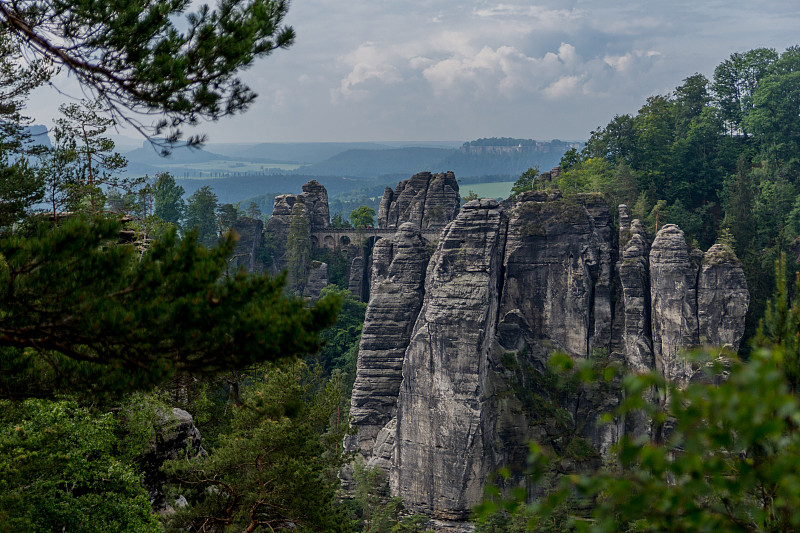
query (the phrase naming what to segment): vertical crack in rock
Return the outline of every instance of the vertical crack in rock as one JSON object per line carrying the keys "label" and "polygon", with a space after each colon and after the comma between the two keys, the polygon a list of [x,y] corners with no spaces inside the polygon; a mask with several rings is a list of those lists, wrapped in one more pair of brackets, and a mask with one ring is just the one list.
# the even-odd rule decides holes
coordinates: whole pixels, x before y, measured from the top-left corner
{"label": "vertical crack in rock", "polygon": [[527,350],[539,368],[543,368],[551,353],[557,349],[578,357],[587,357],[593,348],[608,350],[611,337],[611,281],[613,260],[610,215],[606,205],[593,195],[582,195],[576,198],[562,199],[559,194],[534,191],[521,195],[510,218],[504,261],[505,281],[500,307],[499,342],[507,350]]}
{"label": "vertical crack in rock", "polygon": [[496,201],[483,199],[467,203],[456,218],[445,230],[429,266],[425,297],[405,358],[398,405],[396,446],[391,483],[394,493],[400,495],[411,509],[442,519],[467,519],[472,507],[483,498],[483,486],[494,466],[490,451],[492,437],[485,398],[489,351],[493,340],[498,302],[498,277],[501,258],[499,251],[504,216]]}

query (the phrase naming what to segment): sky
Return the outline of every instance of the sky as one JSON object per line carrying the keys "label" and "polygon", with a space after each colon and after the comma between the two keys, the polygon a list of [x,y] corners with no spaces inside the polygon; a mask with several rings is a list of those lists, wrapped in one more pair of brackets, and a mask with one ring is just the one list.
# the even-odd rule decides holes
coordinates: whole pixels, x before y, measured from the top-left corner
{"label": "sky", "polygon": [[[669,93],[687,77],[699,72],[711,79],[715,66],[733,54],[764,46],[780,51],[800,43],[800,6],[797,0],[663,0],[659,1],[577,0],[517,1],[461,0],[292,0],[286,22],[298,33],[294,45],[261,59],[241,76],[260,96],[245,114],[200,125],[210,142],[453,141],[497,136],[538,139],[585,140],[593,129],[606,125],[616,114],[635,113],[650,95]],[[60,96],[43,87],[34,94],[28,109],[38,122],[48,124],[56,114]],[[66,94],[81,95],[73,79],[61,77],[55,82]]]}

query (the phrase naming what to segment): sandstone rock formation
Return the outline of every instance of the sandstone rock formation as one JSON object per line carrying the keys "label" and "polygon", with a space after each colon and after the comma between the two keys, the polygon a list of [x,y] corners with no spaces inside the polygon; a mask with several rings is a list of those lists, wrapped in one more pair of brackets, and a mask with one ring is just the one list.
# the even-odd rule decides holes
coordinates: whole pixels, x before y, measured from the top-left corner
{"label": "sandstone rock formation", "polygon": [[586,386],[575,395],[555,395],[551,404],[542,404],[545,367],[554,350],[563,351],[573,358],[623,362],[631,372],[657,370],[680,386],[692,379],[692,368],[680,357],[680,350],[708,342],[737,346],[744,329],[744,317],[749,299],[741,266],[729,248],[717,244],[705,254],[689,248],[679,228],[670,224],[660,229],[652,244],[642,224],[620,205],[618,233],[614,231],[610,209],[597,194],[562,198],[559,192],[526,192],[515,201],[476,200],[465,205],[445,230],[423,277],[420,242],[398,246],[422,225],[425,210],[419,208],[428,190],[419,174],[384,194],[380,216],[382,227],[391,227],[403,212],[410,219],[392,243],[384,239],[375,244],[372,275],[373,294],[368,307],[352,404],[357,436],[348,443],[351,450],[358,447],[368,463],[389,470],[391,494],[401,496],[409,508],[441,520],[462,520],[482,497],[488,475],[504,464],[523,465],[529,440],[563,439],[564,426],[590,445],[586,460],[599,462],[624,431],[649,432],[647,421],[636,419],[598,426],[599,414],[611,412],[619,399],[618,389]]}
{"label": "sandstone rock formation", "polygon": [[499,301],[500,281],[499,277],[506,221],[495,200],[475,200],[465,205],[456,220],[446,228],[429,266],[424,303],[403,363],[403,379],[398,399],[397,428],[393,474],[394,493],[400,495],[411,508],[439,518],[462,519],[467,517],[472,506],[482,497],[484,484],[494,465],[490,454],[491,440],[490,414],[486,408],[484,395],[488,373],[488,355],[491,348]]}
{"label": "sandstone rock formation", "polygon": [[373,248],[372,291],[360,342],[356,378],[352,394],[350,414],[359,431],[348,447],[352,451],[360,449],[364,455],[381,460],[381,454],[372,454],[379,433],[396,414],[398,394],[402,377],[402,369],[405,352],[410,340],[413,327],[422,304],[424,292],[423,286],[428,259],[425,243],[412,223],[403,223],[392,239],[380,239]]}
{"label": "sandstone rock formation", "polygon": [[328,284],[329,280],[327,263],[313,260],[309,266],[306,284],[305,284],[303,296],[313,300],[319,299],[320,293]]}
{"label": "sandstone rock formation", "polygon": [[202,446],[202,439],[199,431],[193,422],[193,417],[187,412],[178,408],[174,408],[169,412],[158,412],[159,422],[155,438],[151,445],[151,450],[142,458],[143,472],[143,483],[150,496],[151,507],[156,511],[168,510],[171,505],[163,491],[163,486],[166,480],[166,476],[160,469],[165,461],[181,458],[190,458],[207,455]]}
{"label": "sandstone rock formation", "polygon": [[409,222],[419,229],[425,229],[442,227],[452,220],[458,211],[461,202],[458,184],[453,172],[442,173],[433,175],[429,172],[421,172],[406,180],[400,182],[394,191],[387,187],[380,205],[378,215],[378,228],[397,228],[405,222]]}
{"label": "sandstone rock formation", "polygon": [[302,186],[303,193],[298,195],[290,194],[276,196],[273,205],[273,212],[264,229],[265,233],[270,235],[272,246],[272,265],[270,272],[275,275],[286,268],[286,242],[289,232],[294,207],[299,201],[305,208],[305,212],[308,219],[308,229],[309,233],[317,229],[327,228],[330,224],[328,198],[326,189],[315,179]]}
{"label": "sandstone rock formation", "polygon": [[729,346],[734,350],[738,350],[744,326],[744,320],[749,303],[749,294],[745,277],[741,265],[730,246],[723,244],[715,244],[704,255],[698,279],[698,314],[700,342],[717,346]]}

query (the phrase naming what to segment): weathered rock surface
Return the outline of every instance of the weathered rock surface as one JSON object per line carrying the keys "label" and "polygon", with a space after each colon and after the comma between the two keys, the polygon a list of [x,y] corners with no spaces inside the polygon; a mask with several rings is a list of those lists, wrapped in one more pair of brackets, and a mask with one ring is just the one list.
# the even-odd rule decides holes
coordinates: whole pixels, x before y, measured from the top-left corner
{"label": "weathered rock surface", "polygon": [[365,292],[368,290],[365,286],[366,280],[366,261],[360,254],[352,259],[349,270],[348,289],[358,301],[364,301],[366,296]]}
{"label": "weathered rock surface", "polygon": [[192,415],[180,408],[173,408],[169,413],[158,413],[160,423],[157,428],[155,440],[152,444],[151,450],[142,458],[143,472],[143,483],[150,496],[151,506],[156,512],[166,510],[170,505],[163,491],[163,486],[166,481],[166,476],[160,469],[165,461],[181,458],[190,458],[207,455],[202,446],[202,439],[199,431],[194,424]]}
{"label": "weathered rock surface", "polygon": [[589,195],[567,200],[540,194],[524,194],[520,199],[510,218],[504,262],[505,280],[500,308],[500,342],[507,350],[522,350],[529,346],[542,367],[555,348],[575,356],[588,357],[593,347],[607,350],[610,339],[611,313],[612,239],[608,209]]}
{"label": "weathered rock surface", "polygon": [[741,264],[730,246],[722,244],[715,244],[706,253],[703,259],[698,280],[698,312],[700,335],[700,341],[705,344],[720,346],[728,345],[734,350],[738,350],[745,326],[745,317],[749,303],[749,293],[743,269]]}
{"label": "weathered rock surface", "polygon": [[447,221],[457,210],[457,205],[441,220],[435,206],[451,206],[457,186],[450,174],[420,173],[384,193],[379,212],[379,227],[400,229],[393,239],[381,239],[373,246],[371,267],[358,257],[352,270],[371,272],[368,277],[350,278],[353,292],[372,286],[359,353],[357,375],[350,407],[357,433],[346,442],[347,450],[360,452],[369,464],[388,470],[391,494],[402,497],[408,509],[431,516],[438,531],[467,518],[473,505],[481,500],[488,476],[504,465],[524,465],[529,441],[555,442],[570,431],[592,449],[564,469],[596,466],[625,432],[648,435],[653,429],[643,415],[598,426],[599,415],[613,411],[621,391],[612,384],[580,386],[577,394],[549,393],[543,378],[548,360],[557,349],[576,359],[623,362],[631,372],[657,371],[682,387],[692,379],[692,369],[679,352],[705,342],[739,347],[749,298],[741,265],[728,247],[716,245],[705,253],[689,248],[679,227],[666,224],[652,242],[642,224],[620,205],[619,232],[614,231],[610,209],[599,195],[562,196],[558,191],[529,191],[501,204],[487,199],[468,202],[445,228],[430,263],[419,231]]}
{"label": "weathered rock surface", "polygon": [[455,217],[461,202],[458,184],[453,172],[433,175],[429,172],[420,172],[407,180],[401,181],[393,192],[387,187],[380,205],[378,215],[378,228],[398,228],[403,222],[409,222],[419,229],[425,229],[443,227]]}
{"label": "weathered rock surface", "polygon": [[324,288],[328,286],[329,280],[328,271],[328,267],[327,263],[313,260],[309,266],[306,284],[305,286],[303,295],[311,300],[315,300],[319,299],[320,294]]}
{"label": "weathered rock surface", "polygon": [[620,245],[621,255],[618,267],[618,272],[622,293],[620,305],[623,314],[625,358],[628,368],[634,372],[643,373],[654,369],[653,348],[650,318],[649,245],[644,229],[637,218],[630,224],[626,206],[620,206]]}
{"label": "weathered rock surface", "polygon": [[372,288],[360,342],[356,377],[351,398],[351,415],[359,431],[349,445],[350,450],[360,449],[368,457],[372,454],[378,432],[396,415],[398,395],[401,381],[404,355],[412,334],[412,330],[423,301],[425,272],[428,262],[428,253],[424,242],[412,223],[404,223],[392,239],[380,239],[375,245],[373,251]]}
{"label": "weathered rock surface", "polygon": [[403,378],[398,400],[396,444],[391,481],[394,493],[401,496],[410,508],[442,519],[465,519],[482,496],[484,484],[494,465],[491,456],[491,421],[484,397],[488,370],[488,358],[493,339],[498,306],[505,217],[494,200],[476,200],[465,205],[457,217],[445,230],[429,266],[425,297],[403,365]]}
{"label": "weathered rock surface", "polygon": [[679,355],[681,348],[699,346],[699,328],[697,312],[697,281],[698,265],[694,265],[682,231],[677,225],[667,224],[658,232],[652,244],[650,253],[651,307],[652,337],[655,368],[665,377],[680,386],[687,385],[692,376],[691,364]]}
{"label": "weathered rock surface", "polygon": [[276,274],[286,268],[286,258],[287,240],[295,203],[301,203],[305,208],[309,233],[330,226],[328,197],[326,189],[314,179],[302,186],[303,193],[298,195],[290,194],[276,196],[273,205],[273,212],[264,229],[265,233],[269,234],[272,242],[272,254],[273,262],[270,273]]}

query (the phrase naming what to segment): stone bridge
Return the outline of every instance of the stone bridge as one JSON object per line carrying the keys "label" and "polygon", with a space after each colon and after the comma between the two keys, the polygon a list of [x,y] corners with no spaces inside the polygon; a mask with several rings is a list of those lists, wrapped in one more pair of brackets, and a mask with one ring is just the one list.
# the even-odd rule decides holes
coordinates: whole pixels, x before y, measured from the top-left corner
{"label": "stone bridge", "polygon": [[[336,249],[361,242],[367,239],[373,242],[380,238],[385,237],[391,238],[395,233],[397,229],[371,228],[356,229],[354,228],[325,228],[318,230],[312,231],[310,235],[312,247],[320,247]],[[443,228],[439,228],[425,229],[421,231],[422,238],[428,243],[434,243],[438,241]]]}

